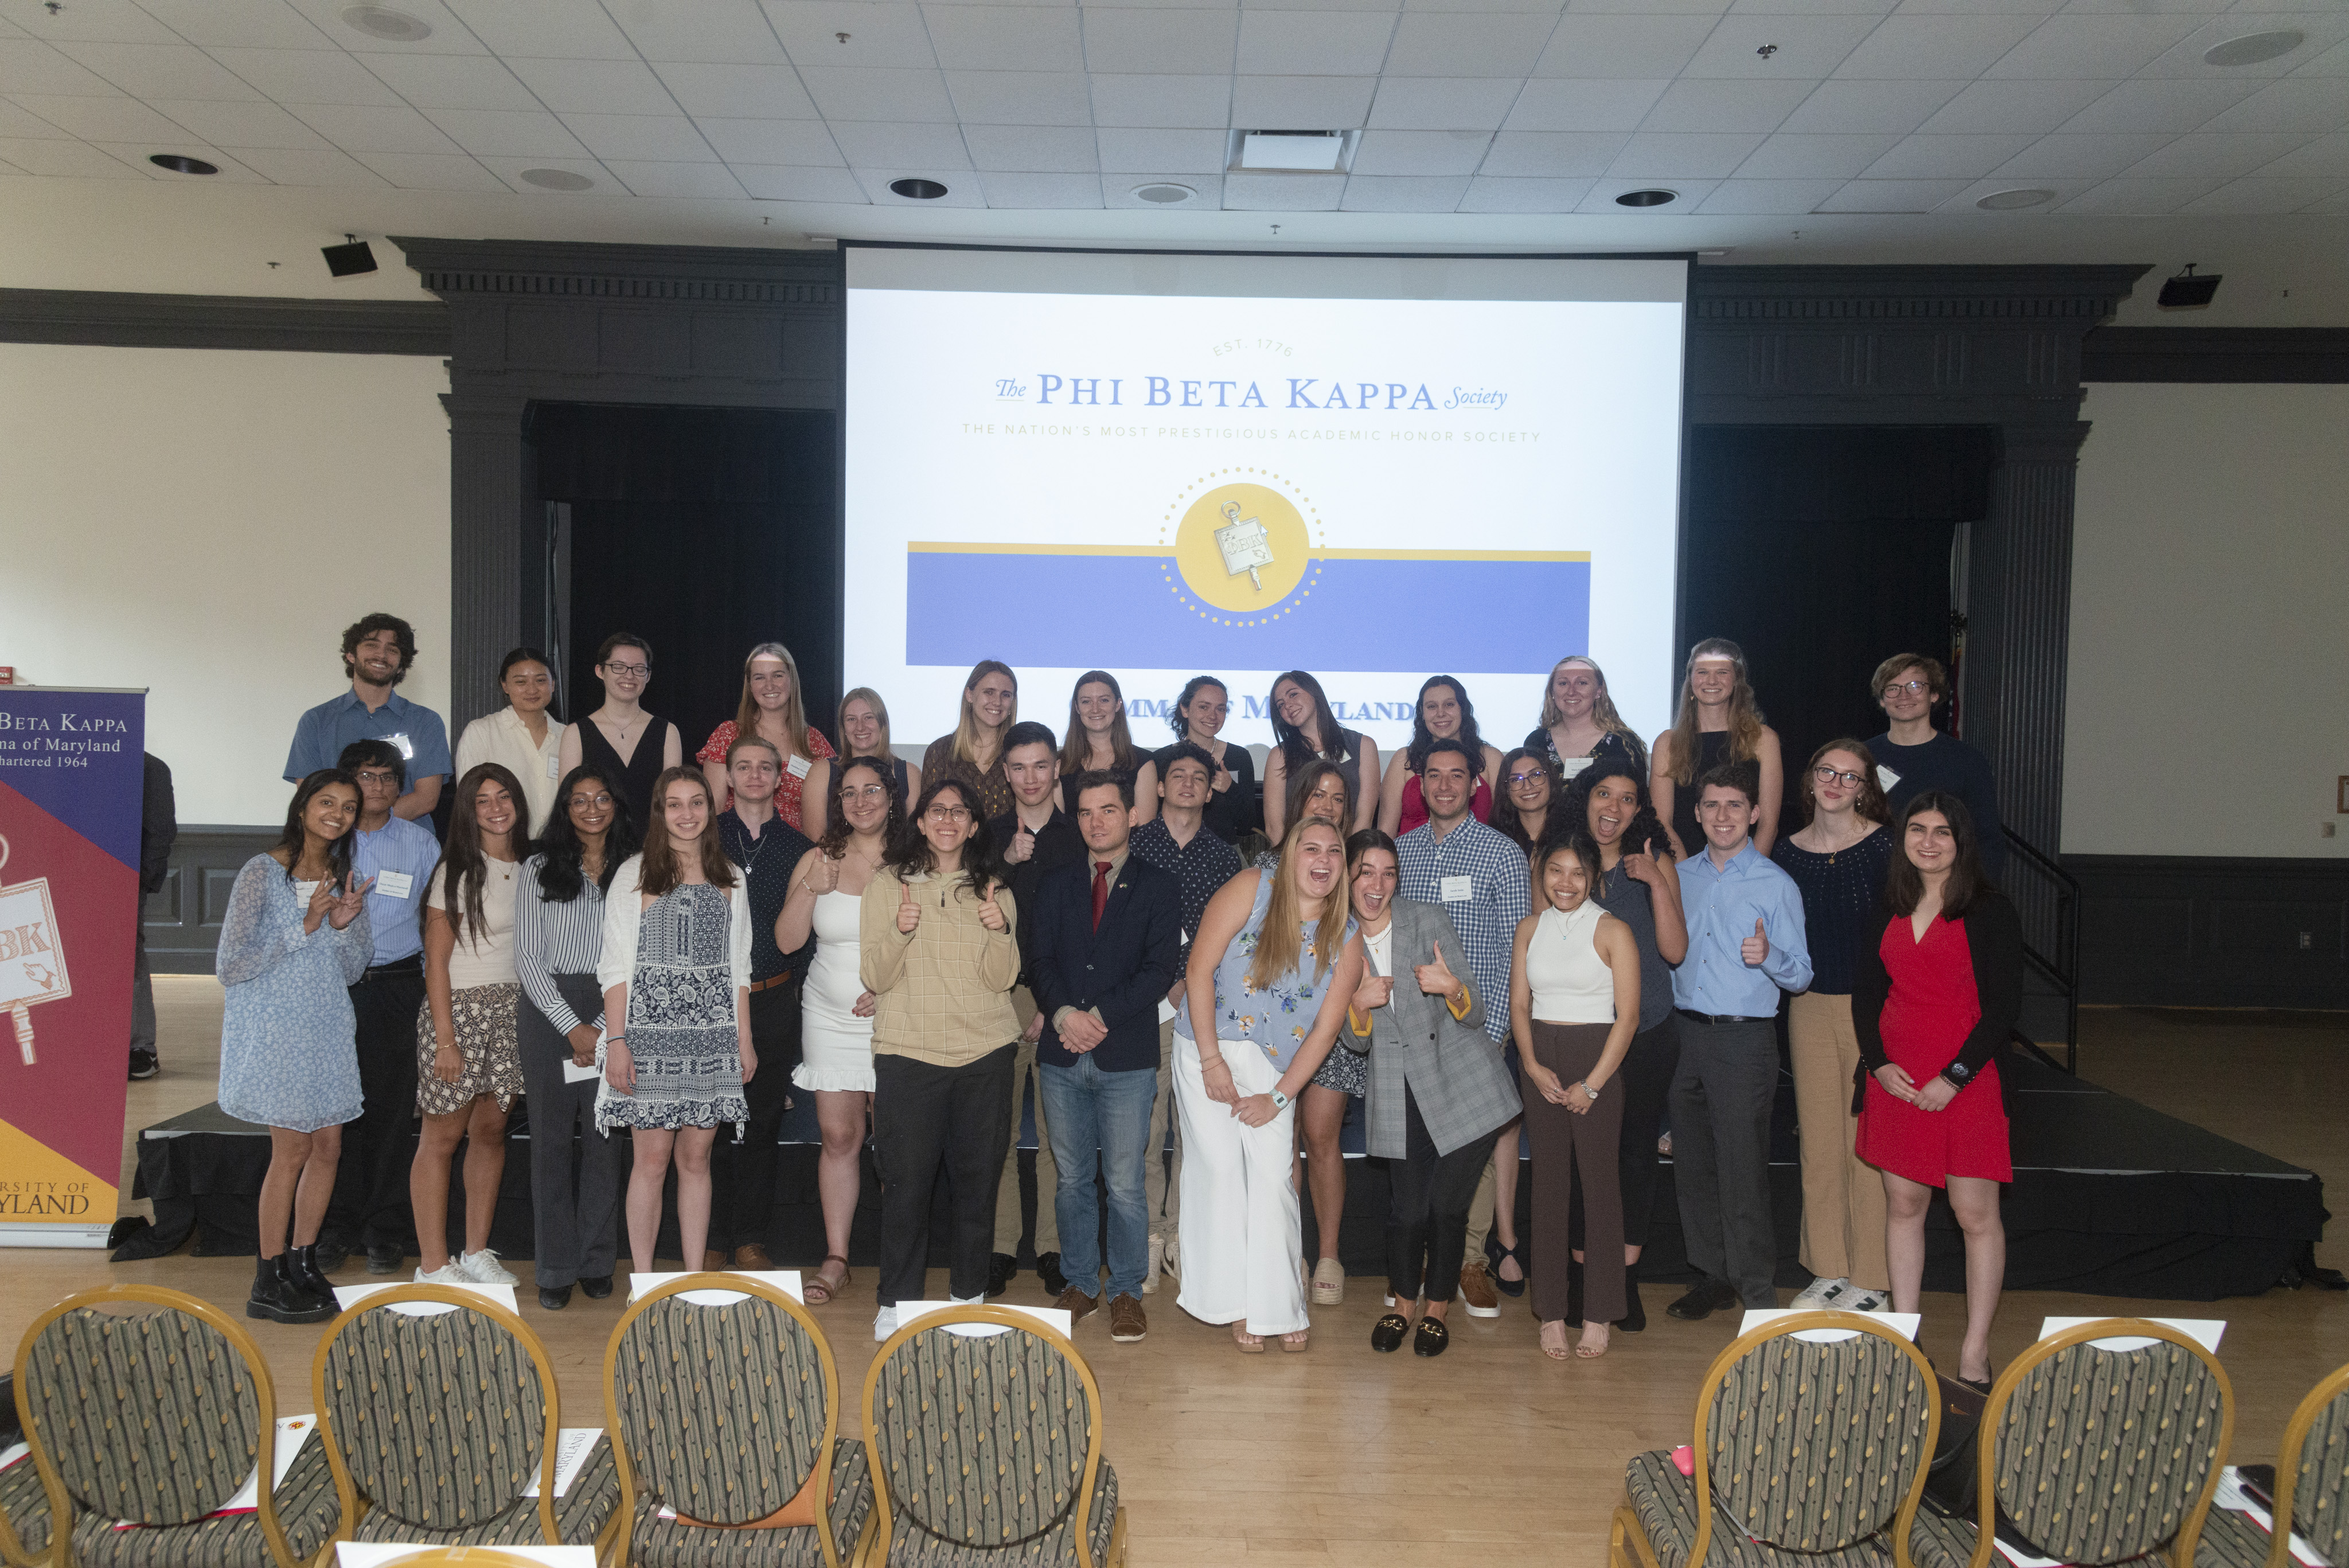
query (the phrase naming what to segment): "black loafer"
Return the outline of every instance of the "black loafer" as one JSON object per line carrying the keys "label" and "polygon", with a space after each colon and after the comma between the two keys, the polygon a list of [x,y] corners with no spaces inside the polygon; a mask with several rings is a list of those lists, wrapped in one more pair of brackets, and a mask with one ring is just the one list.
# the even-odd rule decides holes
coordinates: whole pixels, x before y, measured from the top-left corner
{"label": "black loafer", "polygon": [[987,1298],[992,1299],[1003,1295],[1018,1269],[1016,1258],[1010,1255],[996,1253],[991,1255],[989,1271],[984,1293]]}
{"label": "black loafer", "polygon": [[550,1311],[561,1311],[568,1305],[571,1298],[573,1286],[567,1284],[559,1286],[541,1286],[538,1291],[538,1301],[543,1309]]}
{"label": "black loafer", "polygon": [[1739,1305],[1742,1299],[1735,1286],[1723,1280],[1702,1278],[1685,1293],[1664,1308],[1668,1314],[1682,1321],[1702,1321],[1713,1312]]}
{"label": "black loafer", "polygon": [[386,1275],[398,1272],[406,1256],[404,1251],[396,1243],[370,1243],[367,1249],[367,1272],[372,1275]]}
{"label": "black loafer", "polygon": [[1040,1254],[1037,1262],[1037,1271],[1048,1294],[1057,1297],[1066,1290],[1069,1282],[1061,1266],[1061,1255],[1057,1251]]}
{"label": "black loafer", "polygon": [[1423,1317],[1419,1322],[1413,1338],[1413,1352],[1417,1356],[1431,1357],[1442,1355],[1448,1346],[1449,1337],[1448,1329],[1443,1321],[1431,1317]]}
{"label": "black loafer", "polygon": [[604,1300],[612,1293],[613,1281],[611,1275],[583,1277],[577,1282],[579,1290],[590,1300]]}
{"label": "black loafer", "polygon": [[1390,1313],[1376,1320],[1371,1338],[1371,1348],[1378,1353],[1392,1353],[1399,1350],[1412,1325],[1410,1320],[1396,1313]]}

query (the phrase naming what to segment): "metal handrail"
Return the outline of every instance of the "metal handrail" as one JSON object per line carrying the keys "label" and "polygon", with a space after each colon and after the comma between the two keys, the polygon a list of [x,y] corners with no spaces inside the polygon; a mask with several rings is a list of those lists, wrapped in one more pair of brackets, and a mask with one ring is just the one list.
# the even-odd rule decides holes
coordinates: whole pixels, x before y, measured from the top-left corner
{"label": "metal handrail", "polygon": [[2009,827],[2002,825],[2007,845],[2025,864],[2053,884],[2056,903],[2055,956],[2045,954],[2026,939],[2023,943],[2024,961],[2064,993],[2065,1006],[2064,1071],[2077,1075],[2079,991],[2079,912],[2083,891],[2079,881],[2055,859]]}

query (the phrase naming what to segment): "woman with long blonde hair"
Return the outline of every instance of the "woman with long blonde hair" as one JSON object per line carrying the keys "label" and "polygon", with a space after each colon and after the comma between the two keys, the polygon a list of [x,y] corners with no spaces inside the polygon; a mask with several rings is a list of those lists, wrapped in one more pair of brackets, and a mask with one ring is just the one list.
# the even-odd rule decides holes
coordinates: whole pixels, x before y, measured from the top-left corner
{"label": "woman with long blonde hair", "polygon": [[736,718],[719,723],[696,756],[719,810],[730,804],[728,755],[737,738],[755,735],[772,742],[783,758],[783,771],[773,798],[773,810],[796,830],[802,827],[802,784],[812,779],[815,767],[836,753],[824,736],[808,723],[798,667],[791,651],[781,642],[761,642],[748,654]]}
{"label": "woman with long blonde hair", "polygon": [[1568,782],[1591,760],[1610,755],[1645,768],[1647,748],[1616,711],[1601,668],[1587,655],[1576,654],[1558,660],[1548,677],[1538,724],[1524,738],[1523,746],[1546,756],[1561,779]]}
{"label": "woman with long blonde hair", "polygon": [[888,710],[880,694],[872,688],[859,686],[843,694],[838,711],[842,741],[838,756],[815,763],[804,784],[802,833],[813,843],[823,839],[833,823],[838,791],[836,783],[849,760],[874,759],[890,784],[896,810],[902,815],[923,790],[922,772],[894,754]]}
{"label": "woman with long blonde hair", "polygon": [[937,738],[926,750],[919,769],[927,784],[950,777],[968,784],[974,796],[971,805],[983,820],[991,820],[1011,810],[1015,802],[1004,770],[1004,736],[1018,720],[1018,679],[1011,668],[999,659],[984,659],[975,665],[965,685],[957,729]]}
{"label": "woman with long blonde hair", "polygon": [[1686,860],[1692,846],[1703,847],[1703,836],[1696,819],[1697,779],[1722,762],[1754,763],[1759,772],[1759,814],[1752,836],[1759,854],[1768,857],[1776,838],[1785,787],[1779,737],[1764,722],[1748,678],[1746,659],[1739,644],[1723,638],[1708,638],[1691,649],[1673,728],[1656,737],[1649,777],[1655,811],[1671,836],[1675,859]]}
{"label": "woman with long blonde hair", "polygon": [[1205,1323],[1229,1324],[1241,1351],[1260,1354],[1266,1335],[1279,1335],[1284,1350],[1303,1351],[1309,1327],[1300,1267],[1301,1214],[1292,1175],[1294,1104],[1335,1043],[1365,961],[1345,882],[1344,830],[1323,816],[1302,816],[1288,827],[1275,867],[1240,872],[1214,895],[1200,920],[1187,968],[1183,1005],[1175,1020],[1173,1071],[1185,1148],[1179,1254],[1183,1262],[1178,1305]]}

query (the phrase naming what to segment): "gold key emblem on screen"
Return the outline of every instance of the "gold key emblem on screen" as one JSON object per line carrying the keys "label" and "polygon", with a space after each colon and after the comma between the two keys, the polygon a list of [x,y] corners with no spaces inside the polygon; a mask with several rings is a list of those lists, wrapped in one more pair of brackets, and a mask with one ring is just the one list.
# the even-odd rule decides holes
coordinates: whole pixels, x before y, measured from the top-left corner
{"label": "gold key emblem on screen", "polygon": [[1222,514],[1229,520],[1228,524],[1215,531],[1214,537],[1228,576],[1237,576],[1245,570],[1254,588],[1261,593],[1264,586],[1257,568],[1275,564],[1268,536],[1263,523],[1256,517],[1241,518],[1239,504],[1230,501],[1222,509]]}

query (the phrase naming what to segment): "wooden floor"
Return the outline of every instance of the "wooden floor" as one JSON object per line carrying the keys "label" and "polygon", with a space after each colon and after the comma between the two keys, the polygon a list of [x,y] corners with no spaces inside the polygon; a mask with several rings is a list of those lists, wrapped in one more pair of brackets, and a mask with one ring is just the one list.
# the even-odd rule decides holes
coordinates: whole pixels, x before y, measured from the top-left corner
{"label": "wooden floor", "polygon": [[[1440,1361],[1372,1354],[1366,1342],[1379,1306],[1380,1281],[1354,1278],[1341,1307],[1319,1313],[1309,1353],[1240,1357],[1226,1333],[1186,1319],[1164,1293],[1148,1297],[1153,1332],[1140,1345],[1113,1345],[1098,1316],[1076,1331],[1105,1391],[1109,1452],[1129,1511],[1135,1564],[1342,1564],[1432,1561],[1430,1548],[1492,1547],[1512,1563],[1599,1567],[1628,1455],[1689,1440],[1696,1382],[1734,1330],[1728,1315],[1690,1325],[1662,1316],[1663,1293],[1650,1289],[1651,1328],[1596,1364],[1554,1364],[1540,1356],[1530,1315],[1510,1302],[1497,1322],[1455,1317],[1454,1345]],[[2349,1189],[2349,1015],[2099,1010],[2083,1015],[2085,1076],[2321,1174],[2335,1195]],[[2268,1460],[2291,1407],[2321,1374],[2349,1360],[2349,1295],[2304,1290],[2209,1305],[2034,1293],[2007,1297],[1993,1340],[2001,1365],[2033,1339],[2043,1314],[2127,1312],[2230,1318],[2222,1355],[2238,1399],[2238,1460]],[[0,1349],[11,1350],[33,1314],[71,1291],[110,1281],[153,1282],[194,1292],[236,1312],[252,1277],[247,1260],[178,1258],[110,1267],[94,1251],[11,1252],[0,1275]],[[210,979],[158,978],[164,1075],[130,1087],[123,1183],[127,1192],[135,1129],[213,1098],[221,993]],[[595,1370],[619,1301],[539,1312],[523,1263],[524,1315],[552,1349],[569,1425],[602,1424]],[[854,1397],[871,1355],[871,1274],[860,1271],[851,1297],[818,1310]],[[310,1409],[309,1363],[318,1330],[254,1322],[286,1411]],[[1921,1344],[1942,1366],[1951,1366],[1962,1321],[1958,1297],[1928,1295]],[[2320,1262],[2349,1269],[2349,1248],[2337,1239],[2319,1248]],[[1044,1302],[1033,1274],[1021,1275],[1011,1298]],[[340,1277],[365,1280],[357,1261]]]}

